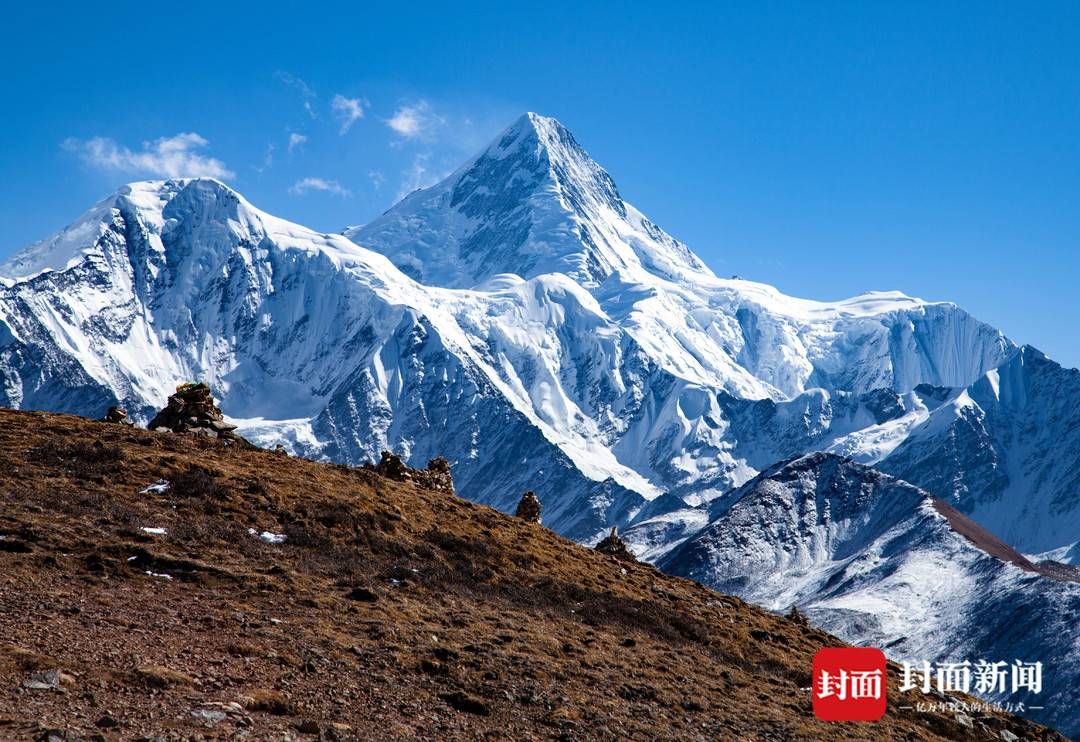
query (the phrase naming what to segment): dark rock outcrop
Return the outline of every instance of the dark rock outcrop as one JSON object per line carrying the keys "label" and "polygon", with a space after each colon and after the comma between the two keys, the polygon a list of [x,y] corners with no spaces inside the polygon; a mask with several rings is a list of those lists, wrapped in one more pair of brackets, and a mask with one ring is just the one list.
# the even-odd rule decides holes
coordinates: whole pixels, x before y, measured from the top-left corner
{"label": "dark rock outcrop", "polygon": [[617,529],[612,527],[610,534],[595,545],[595,550],[601,553],[607,554],[623,561],[636,562],[636,558],[617,534]]}
{"label": "dark rock outcrop", "polygon": [[111,406],[101,420],[103,422],[123,425],[133,427],[135,422],[129,418],[125,409],[118,406]]}
{"label": "dark rock outcrop", "polygon": [[379,464],[366,463],[363,468],[374,472],[382,477],[401,482],[412,482],[422,488],[451,494],[455,494],[451,469],[449,462],[446,458],[440,456],[429,461],[426,469],[417,469],[410,467],[398,456],[388,451],[382,451]]}
{"label": "dark rock outcrop", "polygon": [[226,422],[220,409],[216,406],[209,386],[204,383],[186,383],[178,386],[175,393],[169,397],[167,405],[147,424],[150,430],[165,430],[177,433],[188,433],[199,436],[236,441],[247,442],[235,432],[236,426]]}
{"label": "dark rock outcrop", "polygon": [[542,507],[541,503],[533,491],[530,490],[525,492],[518,504],[515,514],[516,517],[532,522],[541,523],[541,511]]}

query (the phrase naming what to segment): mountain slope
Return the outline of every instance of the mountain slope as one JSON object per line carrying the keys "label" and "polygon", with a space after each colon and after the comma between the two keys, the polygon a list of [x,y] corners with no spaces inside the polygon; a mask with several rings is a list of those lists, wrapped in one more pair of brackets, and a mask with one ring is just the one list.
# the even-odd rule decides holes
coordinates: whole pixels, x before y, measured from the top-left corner
{"label": "mountain slope", "polygon": [[[839,642],[828,635],[643,565],[621,562],[561,539],[545,529],[454,497],[356,470],[169,433],[156,433],[63,416],[0,410],[0,581],[0,727],[5,738],[29,739],[47,735],[192,738],[406,738],[745,739],[823,739],[842,729],[813,717],[807,690],[814,651]],[[1004,731],[1025,739],[1061,739],[1057,734],[1017,717],[988,712],[968,727],[950,711],[915,712],[898,706],[933,700],[918,693],[899,694],[897,667],[889,666],[889,712],[878,724],[842,726],[847,739],[1000,740]],[[256,536],[263,531],[286,536],[282,543]],[[170,483],[140,492],[161,478]]]}
{"label": "mountain slope", "polygon": [[1080,528],[1080,370],[1063,368],[1033,348],[1025,347],[1008,362],[991,371],[965,389],[949,390],[924,424],[918,427],[878,466],[935,493],[1024,552],[1048,551],[1074,542]]}
{"label": "mountain slope", "polygon": [[732,494],[726,510],[711,513],[708,527],[658,560],[665,572],[682,575],[778,611],[795,604],[816,624],[856,644],[883,647],[897,658],[909,661],[1021,660],[1044,663],[1043,694],[996,698],[1046,707],[1030,714],[1075,735],[1079,730],[1080,648],[1073,623],[1080,610],[1080,573],[1058,580],[928,493],[902,481],[834,455],[818,453],[773,466]]}

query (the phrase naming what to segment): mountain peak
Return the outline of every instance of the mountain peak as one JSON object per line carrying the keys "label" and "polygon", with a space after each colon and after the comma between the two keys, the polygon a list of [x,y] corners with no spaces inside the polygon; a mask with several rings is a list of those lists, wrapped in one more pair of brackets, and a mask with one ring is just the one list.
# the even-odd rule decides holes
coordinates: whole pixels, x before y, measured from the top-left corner
{"label": "mountain peak", "polygon": [[48,270],[61,270],[80,259],[92,249],[116,216],[134,210],[151,223],[159,223],[165,206],[182,192],[193,187],[215,197],[223,195],[239,204],[247,204],[240,195],[222,182],[212,178],[181,178],[179,179],[135,181],[122,186],[90,208],[69,225],[51,236],[21,249],[0,265],[0,276],[12,279],[24,279]]}
{"label": "mountain peak", "polygon": [[421,282],[457,288],[474,287],[499,274],[515,274],[527,279],[547,273],[564,273],[585,287],[596,287],[615,273],[658,273],[668,276],[686,271],[712,275],[695,255],[624,201],[613,179],[580,145],[570,130],[557,120],[528,111],[497,136],[488,147],[440,184],[415,192],[367,226],[346,230],[346,236],[389,257],[399,268]]}

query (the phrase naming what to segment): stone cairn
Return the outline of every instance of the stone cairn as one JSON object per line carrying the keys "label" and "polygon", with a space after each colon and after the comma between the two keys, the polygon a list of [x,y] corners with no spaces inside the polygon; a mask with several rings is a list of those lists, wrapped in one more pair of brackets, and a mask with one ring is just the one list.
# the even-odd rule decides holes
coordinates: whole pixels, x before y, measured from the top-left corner
{"label": "stone cairn", "polygon": [[515,516],[522,519],[539,524],[541,523],[541,503],[533,491],[526,491],[519,502],[516,509]]}
{"label": "stone cairn", "polygon": [[426,469],[414,469],[405,464],[400,457],[388,451],[383,451],[378,464],[365,463],[362,468],[371,471],[384,478],[402,482],[411,482],[424,489],[455,494],[450,464],[446,458],[440,456],[429,461]]}
{"label": "stone cairn", "polygon": [[158,431],[170,431],[176,433],[187,433],[208,438],[216,438],[232,441],[247,442],[235,432],[236,426],[226,422],[220,409],[215,405],[210,388],[204,383],[185,383],[177,386],[176,392],[169,397],[167,405],[149,422],[148,429]]}
{"label": "stone cairn", "polygon": [[111,406],[101,420],[103,422],[124,425],[124,426],[133,427],[135,423],[129,418],[125,409],[118,406]]}
{"label": "stone cairn", "polygon": [[619,536],[618,537],[616,527],[612,527],[610,534],[594,546],[596,551],[612,556],[617,559],[622,561],[637,562],[636,558]]}

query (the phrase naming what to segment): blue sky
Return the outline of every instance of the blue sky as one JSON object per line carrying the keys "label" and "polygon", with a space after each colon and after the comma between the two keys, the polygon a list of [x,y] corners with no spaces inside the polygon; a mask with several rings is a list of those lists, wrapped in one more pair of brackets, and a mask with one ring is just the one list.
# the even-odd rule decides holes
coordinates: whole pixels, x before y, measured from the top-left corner
{"label": "blue sky", "polygon": [[717,272],[765,281],[796,295],[831,300],[873,289],[897,289],[929,299],[948,299],[1068,365],[1080,365],[1080,4],[1073,2],[949,4],[933,3],[623,3],[449,3],[297,5],[186,2],[162,4],[111,2],[67,9],[8,8],[0,35],[0,95],[6,103],[0,121],[0,257],[56,230],[124,182],[185,169],[217,173],[266,211],[327,231],[365,222],[391,205],[401,192],[448,173],[526,109],[558,117],[612,174],[625,197],[698,252]]}

